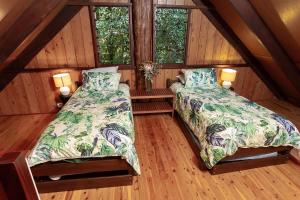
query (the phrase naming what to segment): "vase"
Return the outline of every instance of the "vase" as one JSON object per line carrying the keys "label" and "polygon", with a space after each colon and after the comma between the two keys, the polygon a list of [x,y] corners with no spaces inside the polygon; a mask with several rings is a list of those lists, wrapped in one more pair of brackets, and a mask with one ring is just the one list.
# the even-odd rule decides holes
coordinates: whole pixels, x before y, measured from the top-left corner
{"label": "vase", "polygon": [[152,80],[145,79],[145,87],[147,92],[150,92],[152,89]]}

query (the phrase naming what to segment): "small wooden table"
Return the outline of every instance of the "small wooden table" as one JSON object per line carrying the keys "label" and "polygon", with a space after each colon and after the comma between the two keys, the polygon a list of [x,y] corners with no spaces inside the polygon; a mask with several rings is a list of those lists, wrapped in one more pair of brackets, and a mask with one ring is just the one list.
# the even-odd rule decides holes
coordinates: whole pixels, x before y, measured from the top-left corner
{"label": "small wooden table", "polygon": [[[135,100],[137,101],[132,101],[133,113],[134,114],[139,114],[160,113],[172,113],[172,117],[174,116],[175,102],[175,96],[171,90],[166,88],[167,89],[153,89],[149,92],[148,92],[144,90],[130,90],[131,100]],[[164,99],[161,101],[150,101],[150,99]],[[149,102],[138,102],[138,100],[147,100],[148,98]],[[169,101],[172,100],[172,102]]]}

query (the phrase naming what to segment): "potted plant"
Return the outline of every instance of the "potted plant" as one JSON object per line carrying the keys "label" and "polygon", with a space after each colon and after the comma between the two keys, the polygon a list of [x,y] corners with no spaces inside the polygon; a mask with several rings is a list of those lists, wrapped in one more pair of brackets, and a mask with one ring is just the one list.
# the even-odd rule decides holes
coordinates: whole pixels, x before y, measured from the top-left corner
{"label": "potted plant", "polygon": [[139,70],[143,71],[144,72],[145,82],[146,91],[151,91],[152,87],[153,77],[154,77],[159,74],[159,70],[160,66],[158,64],[151,61],[146,61],[139,65]]}

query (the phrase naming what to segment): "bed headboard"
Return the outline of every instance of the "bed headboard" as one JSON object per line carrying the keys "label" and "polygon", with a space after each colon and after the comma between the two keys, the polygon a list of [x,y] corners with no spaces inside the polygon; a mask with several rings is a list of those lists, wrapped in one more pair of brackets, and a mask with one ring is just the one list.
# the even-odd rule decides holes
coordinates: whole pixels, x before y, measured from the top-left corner
{"label": "bed headboard", "polygon": [[[82,86],[83,82],[81,81],[75,81],[75,84],[77,88],[81,86]],[[124,80],[126,81],[120,81],[120,83],[123,83],[128,85],[129,87],[130,85],[130,81],[128,80]]]}
{"label": "bed headboard", "polygon": [[168,89],[173,83],[179,82],[179,80],[175,79],[177,80],[167,79],[166,81],[166,85]]}

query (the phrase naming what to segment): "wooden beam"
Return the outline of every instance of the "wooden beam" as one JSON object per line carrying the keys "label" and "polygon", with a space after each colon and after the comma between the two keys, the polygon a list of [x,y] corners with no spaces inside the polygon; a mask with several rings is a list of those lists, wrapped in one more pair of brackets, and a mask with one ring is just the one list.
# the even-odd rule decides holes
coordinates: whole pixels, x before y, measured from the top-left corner
{"label": "wooden beam", "polygon": [[5,88],[5,87],[18,73],[23,71],[26,66],[39,51],[58,33],[76,13],[78,13],[82,6],[69,6],[69,5],[64,7],[62,11],[49,23],[43,31],[39,33],[37,37],[27,46],[19,56],[4,69],[0,73],[0,91]]}
{"label": "wooden beam", "polygon": [[32,32],[47,18],[49,14],[53,12],[53,10],[62,8],[67,1],[55,0],[33,0],[26,10],[15,20],[13,24],[9,24],[9,27],[6,32],[1,35],[0,44],[0,63],[3,63],[10,55],[26,38]]}
{"label": "wooden beam", "polygon": [[273,58],[278,64],[281,68],[283,72],[299,92],[300,90],[300,80],[299,82],[300,75],[300,71],[295,64],[290,58],[280,44],[274,35],[256,11],[255,9],[249,1],[250,0],[228,0],[237,12],[247,25],[256,35],[261,41],[270,53]]}
{"label": "wooden beam", "polygon": [[224,37],[238,52],[241,56],[246,62],[266,85],[272,92],[276,97],[280,99],[285,100],[286,98],[284,94],[278,85],[268,74],[261,65],[261,64],[252,54],[238,37],[230,27],[225,21],[219,14],[214,7],[210,1],[206,0],[193,0],[194,3],[198,6],[204,7],[204,6],[208,8],[206,9],[201,9],[202,12],[217,29]]}
{"label": "wooden beam", "polygon": [[[132,6],[133,16],[132,14],[134,41],[134,53],[135,65],[138,65],[145,61],[149,60],[153,60],[153,19],[154,15],[153,6],[153,0],[132,0]],[[143,88],[145,85],[144,77],[141,70],[136,69],[136,87],[139,89]]]}

